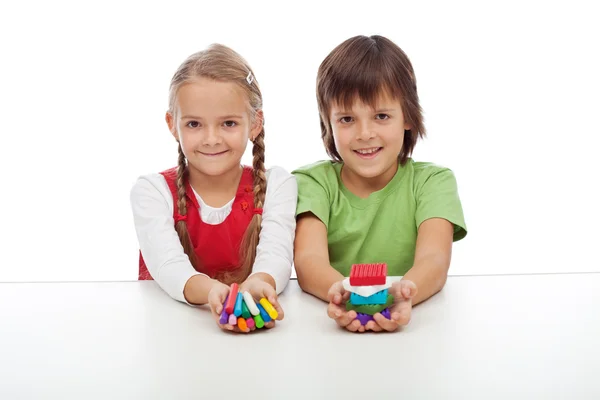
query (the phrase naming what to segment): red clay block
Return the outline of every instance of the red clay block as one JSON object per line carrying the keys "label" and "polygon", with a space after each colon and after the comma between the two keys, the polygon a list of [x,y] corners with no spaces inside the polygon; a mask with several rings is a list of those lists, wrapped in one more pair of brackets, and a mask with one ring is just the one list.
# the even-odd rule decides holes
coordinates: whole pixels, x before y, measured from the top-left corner
{"label": "red clay block", "polygon": [[386,283],[387,271],[387,264],[383,263],[375,263],[373,264],[353,264],[350,273],[350,284],[353,286],[362,286],[381,285]]}

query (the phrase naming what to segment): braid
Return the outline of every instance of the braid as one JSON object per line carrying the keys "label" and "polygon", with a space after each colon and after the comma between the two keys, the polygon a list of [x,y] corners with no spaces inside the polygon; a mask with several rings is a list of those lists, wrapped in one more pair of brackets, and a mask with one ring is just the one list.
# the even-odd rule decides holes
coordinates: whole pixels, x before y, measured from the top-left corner
{"label": "braid", "polygon": [[[242,240],[240,247],[240,267],[238,271],[226,273],[222,278],[227,282],[243,282],[251,273],[256,256],[256,250],[259,242],[262,222],[262,214],[254,214]],[[264,155],[265,151],[264,140],[264,128],[253,142],[253,174],[254,196],[254,208],[263,208],[265,199],[267,183],[264,162]]]}
{"label": "braid", "polygon": [[253,151],[252,149],[253,159],[254,195],[254,200],[255,208],[263,208],[266,194],[266,176],[264,162],[265,158],[264,133],[264,128],[256,137],[253,142]]}
{"label": "braid", "polygon": [[[178,213],[182,216],[187,215],[187,208],[185,184],[185,178],[187,177],[186,158],[179,143],[178,150],[179,155],[178,158],[178,166],[176,183],[178,199],[177,200]],[[176,229],[185,253],[187,254],[193,267],[197,270],[199,270],[199,261],[196,255],[188,231],[186,221],[178,221],[176,225]]]}

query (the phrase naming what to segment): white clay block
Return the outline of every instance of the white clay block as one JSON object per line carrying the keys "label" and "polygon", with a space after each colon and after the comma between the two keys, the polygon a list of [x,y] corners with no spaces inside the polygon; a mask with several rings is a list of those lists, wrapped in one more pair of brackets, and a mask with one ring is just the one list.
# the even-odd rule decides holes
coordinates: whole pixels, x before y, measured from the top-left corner
{"label": "white clay block", "polygon": [[380,291],[390,288],[394,282],[400,281],[404,276],[387,276],[386,279],[386,283],[381,285],[363,286],[354,286],[350,285],[350,278],[345,278],[343,281],[343,286],[345,290],[359,295],[364,297],[368,297]]}

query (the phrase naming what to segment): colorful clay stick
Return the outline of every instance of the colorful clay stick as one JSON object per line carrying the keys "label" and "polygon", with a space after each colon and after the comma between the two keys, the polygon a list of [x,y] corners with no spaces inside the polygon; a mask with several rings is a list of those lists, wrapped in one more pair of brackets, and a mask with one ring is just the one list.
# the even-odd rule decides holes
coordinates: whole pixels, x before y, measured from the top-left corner
{"label": "colorful clay stick", "polygon": [[232,314],[237,300],[237,295],[239,291],[239,286],[237,283],[233,283],[231,286],[229,295],[227,300],[225,304],[225,309],[227,313],[228,314]]}
{"label": "colorful clay stick", "polygon": [[235,326],[237,323],[237,319],[235,315],[234,314],[230,314],[229,317],[229,325]]}
{"label": "colorful clay stick", "polygon": [[260,316],[264,322],[265,323],[267,323],[271,321],[271,318],[267,312],[262,305],[263,304],[257,303],[257,307],[258,307],[260,312]]}
{"label": "colorful clay stick", "polygon": [[250,317],[246,319],[246,324],[249,329],[251,329],[255,328],[255,322],[253,318],[251,317]]}
{"label": "colorful clay stick", "polygon": [[259,329],[264,327],[264,322],[260,314],[253,317],[253,320],[254,318],[256,328],[258,328]]}
{"label": "colorful clay stick", "polygon": [[241,317],[240,316],[237,320],[237,324],[239,328],[243,331],[246,331],[248,328],[247,324],[245,319]]}
{"label": "colorful clay stick", "polygon": [[351,293],[350,297],[350,301],[353,305],[376,304],[385,304],[387,299],[388,292],[387,288],[383,290],[378,292],[370,296],[366,297],[359,295],[355,293]]}
{"label": "colorful clay stick", "polygon": [[237,299],[235,304],[233,313],[236,317],[240,317],[242,314],[242,308],[243,298],[242,294],[238,292],[237,295]]}
{"label": "colorful clay stick", "polygon": [[250,318],[251,316],[251,315],[248,309],[247,305],[245,301],[243,301],[242,304],[242,317],[246,319]]}
{"label": "colorful clay stick", "polygon": [[[229,314],[226,311],[224,306],[223,309],[220,315],[220,318],[219,323],[222,324],[227,324],[229,318]],[[228,296],[227,296],[224,304],[226,304],[228,300]]]}
{"label": "colorful clay stick", "polygon": [[253,316],[259,315],[260,312],[252,296],[249,292],[245,291],[243,294],[245,302],[250,312]]}
{"label": "colorful clay stick", "polygon": [[271,318],[271,319],[275,320],[278,316],[277,312],[273,306],[266,298],[262,298],[261,300],[260,298],[260,303],[267,312]]}
{"label": "colorful clay stick", "polygon": [[354,286],[362,286],[381,285],[386,283],[387,271],[387,264],[383,263],[377,263],[373,264],[353,264],[351,268],[350,277],[350,284]]}
{"label": "colorful clay stick", "polygon": [[381,312],[382,316],[386,318],[387,319],[391,319],[391,314],[389,308],[387,308]]}

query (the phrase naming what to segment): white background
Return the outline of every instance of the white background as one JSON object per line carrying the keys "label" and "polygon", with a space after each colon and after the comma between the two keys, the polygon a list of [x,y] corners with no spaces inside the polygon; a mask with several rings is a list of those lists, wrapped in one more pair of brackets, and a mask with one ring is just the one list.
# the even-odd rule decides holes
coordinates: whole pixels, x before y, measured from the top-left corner
{"label": "white background", "polygon": [[137,276],[137,245],[129,203],[129,191],[137,176],[176,165],[176,146],[164,123],[169,81],[176,68],[190,54],[218,41],[241,53],[252,65],[263,90],[266,121],[266,165],[280,165],[289,170],[326,157],[321,141],[314,89],[318,63],[341,41],[358,34],[381,34],[389,37],[407,52],[414,66],[429,136],[418,144],[413,158],[449,166],[456,172],[469,232],[467,239],[455,245],[451,275],[599,271],[600,232],[597,149],[600,126],[598,119],[600,79],[598,12],[584,2],[449,2],[350,1],[307,3],[244,1],[104,2],[3,2],[0,8],[0,169],[2,185],[0,213],[0,281],[91,280],[134,280]]}

